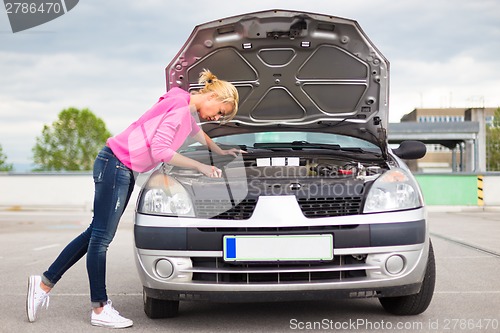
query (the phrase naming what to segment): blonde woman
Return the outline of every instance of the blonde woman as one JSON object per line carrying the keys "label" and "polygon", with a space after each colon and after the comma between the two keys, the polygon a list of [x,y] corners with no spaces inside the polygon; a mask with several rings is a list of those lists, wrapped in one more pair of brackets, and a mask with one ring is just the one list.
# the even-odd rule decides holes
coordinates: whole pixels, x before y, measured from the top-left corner
{"label": "blonde woman", "polygon": [[66,246],[47,271],[40,276],[29,276],[27,299],[26,303],[28,320],[33,323],[37,318],[38,311],[43,305],[48,306],[49,293],[65,272],[86,254],[92,307],[91,318],[91,325],[115,328],[125,328],[133,325],[132,320],[122,317],[114,308],[107,295],[105,283],[106,251],[114,236],[120,219],[127,205],[135,183],[134,172],[147,172],[161,163],[167,163],[175,166],[195,169],[209,177],[221,177],[221,170],[186,157],[176,152],[189,136],[205,145],[212,151],[221,155],[236,155],[241,152],[237,149],[224,150],[217,146],[197,125],[196,117],[210,121],[226,121],[234,117],[238,109],[238,92],[231,83],[219,79],[207,69],[200,73],[199,83],[204,85],[202,89],[191,94],[179,88],[173,88],[161,97],[156,104],[121,133],[108,139],[106,145],[97,156],[94,164],[93,175],[95,185],[94,214],[90,227]]}

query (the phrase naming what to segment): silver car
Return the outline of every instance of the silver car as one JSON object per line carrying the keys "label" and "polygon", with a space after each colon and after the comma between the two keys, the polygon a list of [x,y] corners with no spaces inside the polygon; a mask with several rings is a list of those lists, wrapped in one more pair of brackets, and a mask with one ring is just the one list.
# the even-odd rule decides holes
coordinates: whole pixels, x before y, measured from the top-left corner
{"label": "silver car", "polygon": [[137,268],[143,285],[144,309],[150,318],[172,317],[178,314],[179,301],[205,300],[226,302],[308,300],[339,298],[377,298],[388,312],[399,315],[416,315],[426,310],[433,296],[435,280],[435,265],[423,198],[417,183],[403,160],[419,159],[425,155],[425,147],[421,142],[405,141],[396,150],[389,147],[387,138],[389,77],[389,63],[363,32],[356,21],[327,15],[280,10],[272,10],[241,15],[199,25],[166,69],[167,88],[198,89],[198,74],[206,67],[221,78],[231,82],[238,88],[240,99],[238,115],[226,124],[202,122],[203,130],[222,147],[238,147],[248,152],[235,157],[213,155],[201,145],[186,144],[181,153],[194,159],[215,165],[223,170],[223,178],[209,178],[195,171],[163,165],[152,173],[140,192],[135,215],[135,240]]}

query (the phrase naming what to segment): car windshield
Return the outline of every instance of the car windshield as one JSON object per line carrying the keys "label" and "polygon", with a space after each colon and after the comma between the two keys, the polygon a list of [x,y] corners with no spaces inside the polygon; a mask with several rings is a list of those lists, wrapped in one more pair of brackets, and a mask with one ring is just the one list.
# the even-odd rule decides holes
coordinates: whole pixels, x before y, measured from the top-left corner
{"label": "car windshield", "polygon": [[[380,152],[380,148],[373,144],[367,141],[349,136],[328,133],[287,131],[277,131],[275,132],[271,132],[249,133],[230,135],[214,138],[213,139],[214,142],[225,145],[235,145],[244,146],[251,148],[260,144],[280,143],[307,144],[335,145],[341,148],[357,148],[376,153]],[[189,146],[192,147],[199,145],[199,143],[196,143]]]}

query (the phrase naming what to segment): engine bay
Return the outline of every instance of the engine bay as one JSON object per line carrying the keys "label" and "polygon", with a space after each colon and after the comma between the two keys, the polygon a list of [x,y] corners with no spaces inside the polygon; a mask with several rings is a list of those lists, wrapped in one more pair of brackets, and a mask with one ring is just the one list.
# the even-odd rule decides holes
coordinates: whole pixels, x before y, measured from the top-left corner
{"label": "engine bay", "polygon": [[[373,180],[390,168],[385,161],[376,161],[362,162],[349,159],[325,157],[305,157],[287,156],[267,157],[249,158],[245,156],[243,163],[216,163],[218,167],[223,170],[223,177],[227,176],[227,174],[244,173],[247,179],[263,179],[317,178],[331,179],[338,178],[351,178],[361,180]],[[168,170],[170,174],[181,177],[202,177],[203,175],[195,170],[175,167]]]}

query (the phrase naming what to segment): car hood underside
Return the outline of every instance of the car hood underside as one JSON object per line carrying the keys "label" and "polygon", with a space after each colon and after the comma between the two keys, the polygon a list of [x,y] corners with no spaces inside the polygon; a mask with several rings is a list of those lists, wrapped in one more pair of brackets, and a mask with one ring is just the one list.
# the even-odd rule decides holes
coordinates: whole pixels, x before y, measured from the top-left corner
{"label": "car hood underside", "polygon": [[222,19],[197,26],[176,56],[166,68],[167,88],[179,87],[188,91],[199,89],[198,80],[199,74],[204,68],[209,69],[220,78],[231,82],[238,88],[240,99],[238,115],[228,124],[221,127],[218,123],[205,123],[204,128],[213,137],[249,131],[268,131],[289,128],[345,134],[364,139],[380,146],[386,145],[386,133],[388,116],[389,63],[365,35],[356,21],[332,16],[283,10],[270,10]]}

